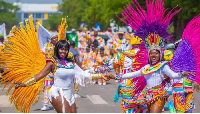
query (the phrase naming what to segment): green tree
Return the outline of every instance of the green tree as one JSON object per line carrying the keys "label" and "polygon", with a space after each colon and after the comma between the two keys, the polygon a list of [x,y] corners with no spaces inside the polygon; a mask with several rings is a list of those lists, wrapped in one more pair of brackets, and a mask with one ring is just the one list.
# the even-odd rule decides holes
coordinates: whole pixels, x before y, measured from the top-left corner
{"label": "green tree", "polygon": [[67,20],[69,29],[68,27],[68,29],[71,30],[73,28],[79,29],[77,28],[79,28],[82,21],[85,14],[85,10],[88,4],[88,0],[63,0],[62,4],[58,5],[60,6],[60,11],[63,12],[63,16],[68,17]]}
{"label": "green tree", "polygon": [[[124,6],[125,6],[130,3],[131,3],[131,0],[89,0],[89,4],[86,10],[85,9],[85,14],[83,18],[85,20],[83,21],[89,23],[90,27],[96,23],[100,23],[104,29],[104,30],[110,26],[110,22],[111,20],[115,21],[117,25],[121,26],[125,26],[125,24],[120,21],[117,17],[116,15],[121,16],[122,18],[121,13],[123,10]],[[145,2],[146,1],[141,1],[139,2],[143,5]]]}
{"label": "green tree", "polygon": [[168,1],[170,0],[165,0],[165,7],[170,8],[170,9],[178,5],[178,8],[175,9],[182,8],[180,12],[175,15],[175,17],[171,20],[175,23],[173,24],[174,26],[174,36],[173,40],[175,41],[181,38],[182,36],[182,32],[183,34],[184,29],[188,23],[191,19],[199,14],[200,14],[200,4],[199,0],[176,0]]}
{"label": "green tree", "polygon": [[[116,15],[121,16],[119,17],[123,18],[121,14],[123,10],[124,7],[130,3],[133,7],[133,5],[130,0],[63,0],[62,4],[59,5],[60,9],[60,11],[64,13],[59,17],[60,16],[54,17],[53,16],[48,20],[52,20],[51,24],[49,23],[51,27],[54,22],[58,23],[59,24],[61,20],[61,17],[66,17],[68,16],[67,20],[68,22],[69,29],[74,28],[78,29],[80,25],[81,21],[87,23],[89,28],[95,26],[95,23],[100,23],[102,26],[104,30],[108,27],[110,26],[110,20],[114,20],[118,26],[125,26],[125,24],[120,21],[117,17]],[[174,32],[174,40],[180,39],[182,34],[183,30],[189,21],[195,16],[199,14],[200,14],[200,4],[199,0],[165,0],[165,2],[164,6],[167,8],[171,9],[177,5],[179,6],[175,9],[182,8],[182,10],[171,20],[175,23],[173,24],[174,28],[173,30]],[[138,0],[139,4],[145,9],[146,9],[146,0]],[[57,18],[58,18],[59,21],[57,22]]]}
{"label": "green tree", "polygon": [[17,23],[19,22],[16,16],[16,12],[20,9],[18,7],[6,2],[2,1],[0,1],[0,24],[5,23],[6,25],[6,30],[8,34],[11,29],[12,29],[13,25],[19,24]]}
{"label": "green tree", "polygon": [[58,26],[59,26],[63,17],[62,15],[54,13],[53,15],[52,13],[52,16],[48,18],[48,19],[43,25],[46,29],[55,30],[57,31],[58,30]]}

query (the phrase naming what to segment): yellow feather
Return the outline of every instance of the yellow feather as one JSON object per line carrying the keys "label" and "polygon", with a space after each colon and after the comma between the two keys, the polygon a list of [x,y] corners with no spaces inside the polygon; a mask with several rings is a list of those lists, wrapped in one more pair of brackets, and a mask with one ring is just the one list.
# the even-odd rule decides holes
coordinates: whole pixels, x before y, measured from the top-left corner
{"label": "yellow feather", "polygon": [[65,36],[66,38],[66,32],[68,27],[67,23],[66,18],[62,18],[62,19],[59,31],[58,37],[58,41],[61,40],[66,40]]}
{"label": "yellow feather", "polygon": [[[28,17],[30,19],[25,21],[25,27],[21,22],[18,30],[18,28],[14,26],[7,39],[9,43],[5,42],[5,49],[2,55],[1,56],[0,63],[5,63],[2,68],[6,68],[5,73],[4,71],[4,76],[1,80],[1,83],[5,84],[4,88],[5,87],[9,86],[9,88],[6,93],[7,95],[15,85],[10,82],[14,81],[21,82],[25,82],[38,73],[43,69],[46,63],[46,60],[41,51],[39,47],[39,43],[37,33],[35,30],[32,16]],[[30,110],[31,105],[37,102],[44,80],[44,79],[39,80],[36,84],[29,87],[24,87],[16,89],[11,93],[10,97],[10,101],[15,107],[17,111],[24,112],[29,112]]]}

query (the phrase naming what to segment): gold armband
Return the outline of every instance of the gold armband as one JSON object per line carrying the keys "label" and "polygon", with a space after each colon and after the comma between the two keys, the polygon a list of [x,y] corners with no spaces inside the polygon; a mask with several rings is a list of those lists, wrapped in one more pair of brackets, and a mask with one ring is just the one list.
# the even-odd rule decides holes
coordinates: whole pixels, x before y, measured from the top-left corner
{"label": "gold armband", "polygon": [[30,86],[36,83],[36,81],[34,77],[33,77],[24,83],[24,84],[27,86],[25,87]]}
{"label": "gold armband", "polygon": [[102,75],[100,74],[91,74],[92,76],[92,80],[97,79],[102,79]]}

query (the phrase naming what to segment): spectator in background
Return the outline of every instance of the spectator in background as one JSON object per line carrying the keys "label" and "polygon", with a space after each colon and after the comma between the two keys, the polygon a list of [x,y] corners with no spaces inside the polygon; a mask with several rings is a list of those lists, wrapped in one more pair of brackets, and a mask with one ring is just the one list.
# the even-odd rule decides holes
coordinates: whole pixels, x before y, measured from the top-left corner
{"label": "spectator in background", "polygon": [[[73,54],[76,64],[81,68],[82,68],[81,65],[80,61],[79,60],[79,54],[77,50],[75,48],[75,42],[74,41],[70,41],[70,47],[69,51]],[[81,98],[81,95],[78,94],[79,88],[79,87],[78,83],[74,83],[74,97],[77,98]]]}
{"label": "spectator in background", "polygon": [[87,46],[91,47],[92,43],[92,41],[93,40],[89,39],[87,41]]}
{"label": "spectator in background", "polygon": [[[101,47],[100,50],[99,54],[98,54],[96,62],[97,68],[96,67],[97,71],[96,69],[97,73],[102,74],[107,74],[109,70],[108,65],[109,57],[105,55],[105,51],[104,47]],[[106,81],[103,79],[98,79],[98,84],[100,85],[104,84],[102,85],[106,85]]]}
{"label": "spectator in background", "polygon": [[75,42],[75,48],[77,51],[78,45],[78,35],[76,34],[76,30],[74,29],[72,29],[72,34],[70,34],[68,38],[70,42],[73,41]]}
{"label": "spectator in background", "polygon": [[113,33],[114,35],[117,31],[118,30],[114,29]]}
{"label": "spectator in background", "polygon": [[94,36],[92,37],[93,41],[97,40],[99,44],[100,47],[104,47],[105,46],[105,42],[104,39],[99,36],[98,35],[98,30],[96,28],[94,31]]}

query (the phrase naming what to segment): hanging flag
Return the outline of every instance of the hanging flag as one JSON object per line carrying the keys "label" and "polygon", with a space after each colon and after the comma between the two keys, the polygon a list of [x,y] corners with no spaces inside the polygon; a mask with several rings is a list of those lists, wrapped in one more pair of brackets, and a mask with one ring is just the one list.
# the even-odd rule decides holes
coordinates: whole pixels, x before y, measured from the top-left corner
{"label": "hanging flag", "polygon": [[50,34],[39,22],[38,25],[38,38],[40,46],[41,51],[44,47],[44,44],[48,43],[50,40]]}

